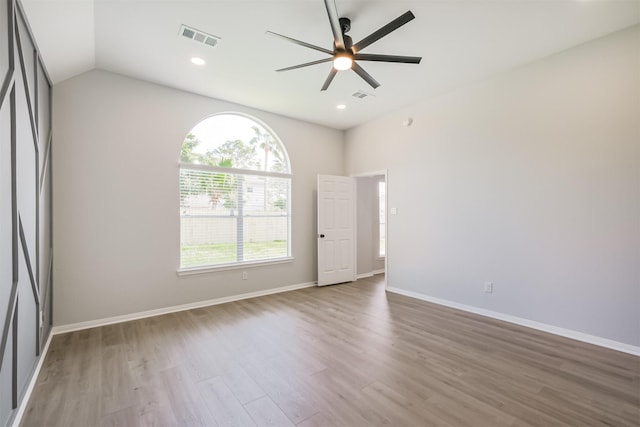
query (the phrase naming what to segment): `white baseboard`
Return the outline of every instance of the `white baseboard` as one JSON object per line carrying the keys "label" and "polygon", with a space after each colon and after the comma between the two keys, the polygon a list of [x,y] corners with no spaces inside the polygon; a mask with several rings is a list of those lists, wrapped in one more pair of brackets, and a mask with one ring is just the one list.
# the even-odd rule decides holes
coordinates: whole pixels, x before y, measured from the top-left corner
{"label": "white baseboard", "polygon": [[385,273],[385,270],[383,269],[379,270],[375,270],[367,273],[358,274],[356,277],[356,280],[364,278],[372,277],[375,275],[381,274]]}
{"label": "white baseboard", "polygon": [[557,335],[615,350],[633,355],[640,356],[640,347],[583,333],[578,331],[562,328],[547,324],[493,311],[433,297],[422,294],[393,287],[387,287],[387,291],[429,302],[496,319],[523,326]]}
{"label": "white baseboard", "polygon": [[40,355],[34,371],[26,389],[24,393],[23,392],[23,397],[18,407],[12,423],[12,427],[18,427],[20,423],[26,409],[27,405],[36,383],[41,369],[43,365],[46,356],[53,336],[53,331],[51,331],[48,337],[44,347]]}
{"label": "white baseboard", "polygon": [[202,301],[140,312],[124,315],[58,326],[54,326],[52,330],[52,335],[60,334],[80,330],[124,322],[166,314],[215,305],[279,293],[316,286],[315,282],[304,283],[286,286],[265,290]]}

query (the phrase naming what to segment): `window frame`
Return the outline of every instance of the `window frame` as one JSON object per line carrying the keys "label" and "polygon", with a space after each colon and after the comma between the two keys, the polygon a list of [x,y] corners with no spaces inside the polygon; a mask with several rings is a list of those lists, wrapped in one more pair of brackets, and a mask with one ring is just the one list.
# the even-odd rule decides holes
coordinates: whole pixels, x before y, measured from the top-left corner
{"label": "window frame", "polygon": [[[274,265],[294,262],[292,236],[293,225],[292,214],[293,175],[291,171],[291,163],[285,146],[272,129],[261,121],[246,114],[231,112],[224,112],[207,116],[194,125],[191,130],[204,121],[216,116],[230,115],[243,117],[253,122],[261,127],[270,134],[273,139],[281,146],[288,167],[289,173],[277,172],[271,172],[262,170],[216,166],[178,161],[178,177],[183,169],[190,170],[195,170],[236,175],[262,176],[289,180],[289,190],[286,216],[287,220],[287,256],[257,260],[252,260],[220,264],[212,264],[188,267],[181,267],[182,253],[182,246],[181,235],[178,247],[179,252],[177,272],[178,276],[199,274],[229,270],[253,268],[257,266]],[[182,215],[179,211],[179,224],[182,225]],[[177,194],[180,200],[180,187]]]}

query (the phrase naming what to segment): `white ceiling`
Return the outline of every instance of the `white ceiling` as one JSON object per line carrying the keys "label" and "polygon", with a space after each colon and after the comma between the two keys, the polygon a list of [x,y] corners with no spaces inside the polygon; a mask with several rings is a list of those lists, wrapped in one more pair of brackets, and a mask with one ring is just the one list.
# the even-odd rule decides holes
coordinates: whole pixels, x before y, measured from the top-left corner
{"label": "white ceiling", "polygon": [[[327,92],[319,92],[331,66],[327,63],[276,74],[275,69],[324,58],[325,54],[264,35],[268,29],[331,50],[332,36],[323,0],[21,0],[54,85],[94,67],[340,129],[346,129],[407,105],[419,99],[436,95],[491,75],[538,59],[640,22],[640,0],[479,0],[405,1],[335,0],[339,14],[352,19],[350,35],[357,41],[408,10],[417,18],[366,49],[362,52],[422,56],[421,65],[363,62],[359,63],[382,85],[375,91],[351,71],[339,72]],[[191,41],[178,34],[182,23],[223,38],[214,49]],[[358,89],[376,95],[362,100],[351,96]],[[208,62],[203,68],[189,62],[192,56],[200,56]],[[348,105],[344,111],[334,108],[339,102]]]}

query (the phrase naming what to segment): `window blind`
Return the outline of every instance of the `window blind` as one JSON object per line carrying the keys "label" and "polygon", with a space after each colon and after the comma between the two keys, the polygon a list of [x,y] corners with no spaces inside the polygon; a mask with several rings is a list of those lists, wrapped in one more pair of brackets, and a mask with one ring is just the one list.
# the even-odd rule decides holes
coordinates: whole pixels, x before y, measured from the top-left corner
{"label": "window blind", "polygon": [[271,260],[290,256],[290,203],[291,177],[271,176],[267,173],[253,174],[242,170],[232,169],[222,171],[218,168],[191,168],[187,165],[181,165],[179,178],[180,192],[181,255],[180,262],[181,268],[228,265],[261,260]]}

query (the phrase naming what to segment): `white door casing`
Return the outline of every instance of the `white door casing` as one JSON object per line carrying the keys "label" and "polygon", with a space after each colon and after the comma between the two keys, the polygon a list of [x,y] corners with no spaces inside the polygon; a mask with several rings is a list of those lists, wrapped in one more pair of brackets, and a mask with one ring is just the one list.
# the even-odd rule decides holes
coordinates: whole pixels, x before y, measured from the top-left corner
{"label": "white door casing", "polygon": [[340,176],[318,175],[318,191],[317,196],[318,212],[317,229],[318,253],[318,286],[354,281],[356,273],[355,268],[355,223],[354,218],[355,212],[354,208],[355,200],[354,194],[355,182],[354,178]]}

